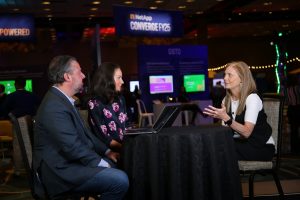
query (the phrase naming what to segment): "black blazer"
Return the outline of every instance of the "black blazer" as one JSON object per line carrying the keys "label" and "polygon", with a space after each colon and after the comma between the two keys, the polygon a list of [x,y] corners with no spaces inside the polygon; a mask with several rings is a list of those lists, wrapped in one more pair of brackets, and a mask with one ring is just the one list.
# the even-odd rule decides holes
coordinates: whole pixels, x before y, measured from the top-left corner
{"label": "black blazer", "polygon": [[39,171],[42,181],[46,187],[47,191],[51,197],[70,190],[74,187],[82,184],[104,168],[98,166],[107,149],[106,145],[93,135],[84,125],[82,120],[66,96],[57,89],[52,87],[45,96],[38,110],[35,121],[34,132],[33,167],[34,171]]}

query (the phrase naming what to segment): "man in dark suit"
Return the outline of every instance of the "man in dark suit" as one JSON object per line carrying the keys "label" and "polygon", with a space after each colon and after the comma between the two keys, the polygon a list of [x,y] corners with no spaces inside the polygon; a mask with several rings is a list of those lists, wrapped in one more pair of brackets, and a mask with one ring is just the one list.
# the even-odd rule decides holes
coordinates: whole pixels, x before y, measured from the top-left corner
{"label": "man in dark suit", "polygon": [[16,91],[8,95],[7,96],[4,101],[2,105],[2,111],[3,117],[7,118],[9,112],[13,113],[16,117],[20,117],[22,116],[29,115],[33,116],[35,115],[40,102],[40,98],[38,96],[31,92],[25,90],[26,82],[26,80],[22,77],[20,76],[15,79],[15,83],[14,83],[16,90]]}
{"label": "man in dark suit", "polygon": [[39,108],[37,113],[34,131],[33,168],[35,172],[39,172],[39,178],[46,187],[47,192],[52,199],[57,199],[67,193],[75,194],[80,193],[101,195],[101,200],[115,200],[122,199],[126,192],[129,184],[127,175],[123,171],[111,167],[116,163],[119,155],[109,149],[86,128],[74,105],[74,99],[71,97],[82,89],[85,76],[82,72],[79,64],[74,57],[64,55],[53,58],[49,66],[49,78],[53,85],[46,94]]}

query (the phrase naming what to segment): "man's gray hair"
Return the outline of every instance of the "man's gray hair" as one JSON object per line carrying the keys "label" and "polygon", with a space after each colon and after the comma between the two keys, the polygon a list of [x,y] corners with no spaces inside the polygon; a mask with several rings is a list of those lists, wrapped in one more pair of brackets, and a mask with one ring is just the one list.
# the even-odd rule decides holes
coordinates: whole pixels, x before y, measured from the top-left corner
{"label": "man's gray hair", "polygon": [[71,72],[71,68],[70,63],[73,61],[77,61],[75,57],[67,55],[59,55],[61,56],[57,56],[52,59],[49,65],[48,71],[48,75],[49,81],[53,83],[53,84],[62,83],[65,81],[64,76],[65,73],[67,73]]}

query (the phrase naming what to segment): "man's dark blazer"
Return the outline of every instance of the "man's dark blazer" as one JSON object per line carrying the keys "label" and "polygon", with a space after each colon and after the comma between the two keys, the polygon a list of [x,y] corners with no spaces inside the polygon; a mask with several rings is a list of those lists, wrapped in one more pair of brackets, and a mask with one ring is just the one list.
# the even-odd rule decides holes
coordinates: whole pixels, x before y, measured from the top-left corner
{"label": "man's dark blazer", "polygon": [[74,187],[82,184],[88,180],[98,172],[105,168],[101,167],[98,167],[102,157],[105,153],[107,149],[106,145],[93,135],[84,125],[78,113],[65,95],[56,88],[52,87],[45,96],[38,110],[37,115],[35,120],[34,135],[33,162],[33,169],[40,172],[40,177],[46,187],[48,194],[52,197],[68,191]]}

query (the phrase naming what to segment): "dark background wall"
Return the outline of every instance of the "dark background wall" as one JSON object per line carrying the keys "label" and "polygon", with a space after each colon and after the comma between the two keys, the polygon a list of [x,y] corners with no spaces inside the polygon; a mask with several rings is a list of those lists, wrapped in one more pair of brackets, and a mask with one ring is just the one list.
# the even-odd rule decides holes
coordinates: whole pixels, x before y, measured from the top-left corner
{"label": "dark background wall", "polygon": [[[66,38],[52,42],[41,30],[38,34],[37,40],[33,43],[16,43],[0,42],[0,79],[12,79],[21,74],[28,78],[33,78],[33,90],[42,97],[49,85],[45,73],[49,62],[53,56],[61,54],[70,54],[77,58],[86,74],[91,73],[96,66],[95,46],[92,40],[82,40],[79,38]],[[235,60],[242,60],[251,65],[264,65],[275,64],[276,60],[276,54],[274,46],[269,45],[273,38],[248,37],[250,38],[228,38],[208,39],[206,42],[208,46],[208,59],[209,67],[215,67],[226,64],[227,62]],[[115,40],[107,41],[101,41],[101,54],[102,62],[109,61],[119,63],[122,67],[125,80],[136,79],[137,75],[137,44],[145,44],[145,39],[123,38],[116,38]],[[298,56],[300,43],[298,37],[292,36],[286,40],[286,48],[289,53],[289,57]],[[254,70],[253,74],[265,78],[271,86],[275,84],[275,74],[274,69]],[[199,44],[197,38],[193,39],[177,39],[175,44]],[[147,43],[152,44],[166,44],[173,40],[146,39]]]}

